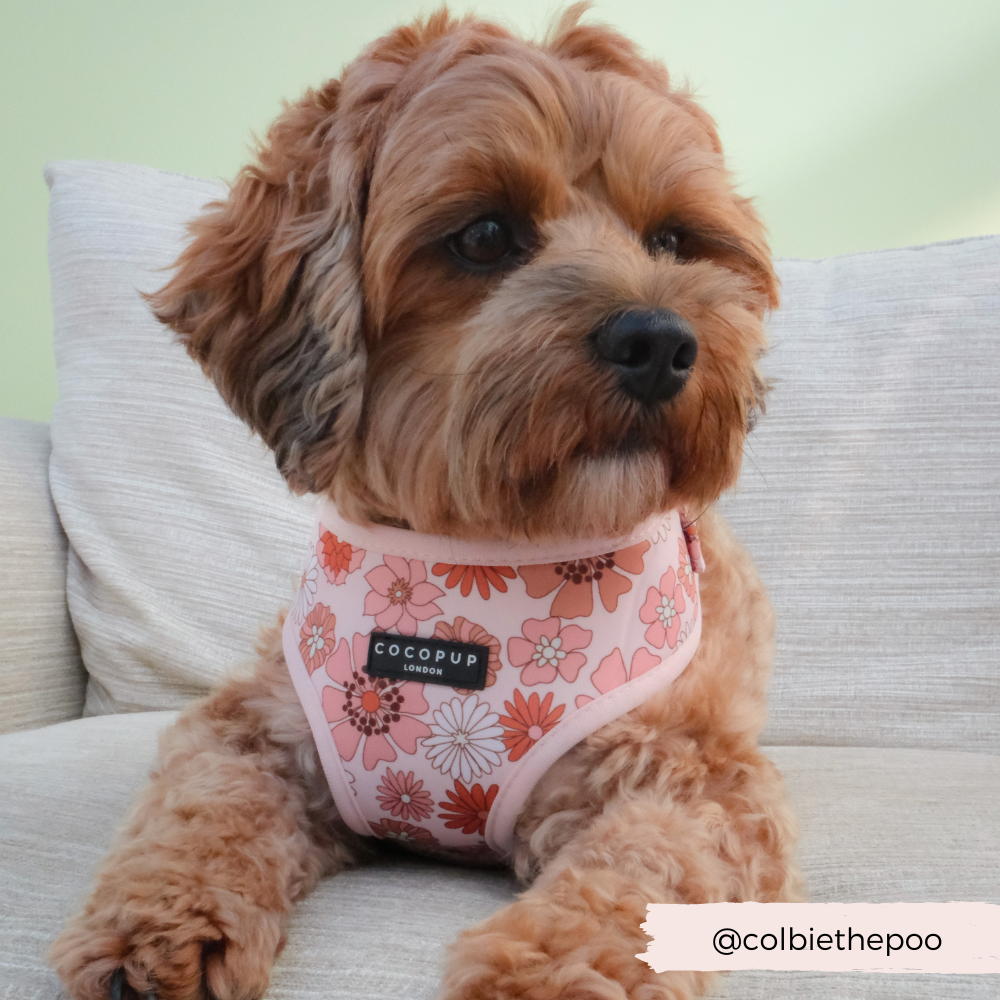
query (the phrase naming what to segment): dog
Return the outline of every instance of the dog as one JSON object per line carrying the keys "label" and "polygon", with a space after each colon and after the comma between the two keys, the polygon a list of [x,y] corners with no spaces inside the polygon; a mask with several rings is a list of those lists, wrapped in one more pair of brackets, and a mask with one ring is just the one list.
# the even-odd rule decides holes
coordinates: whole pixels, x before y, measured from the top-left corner
{"label": "dog", "polygon": [[[709,973],[653,971],[635,956],[648,944],[640,927],[650,902],[797,901],[796,828],[777,769],[758,749],[773,649],[773,613],[749,557],[711,505],[738,477],[745,438],[767,392],[758,365],[767,344],[762,321],[779,297],[764,230],[750,202],[735,193],[712,118],[617,31],[581,21],[585,5],[573,6],[537,45],[487,21],[439,13],[376,40],[341,76],[288,105],[225,198],[196,220],[171,280],[149,300],[243,420],[267,442],[290,489],[323,498],[309,566],[293,611],[262,635],[254,677],[230,680],[186,710],[162,738],[157,768],[101,868],[90,900],[53,945],[51,958],[71,997],[250,998],[264,994],[292,905],[324,877],[374,855],[386,836],[438,856],[510,865],[528,888],[517,900],[459,937],[448,955],[442,998],[693,998],[706,990]],[[533,760],[545,762],[506,799],[505,818],[487,830],[504,794],[490,776]],[[446,609],[487,608],[516,610],[508,635]],[[457,746],[447,720],[473,706],[479,735]],[[469,673],[428,680],[428,664],[468,654]],[[407,769],[426,747],[426,773],[455,791],[433,795]],[[458,554],[433,563],[410,555],[426,543]],[[369,778],[382,797],[362,807],[351,798]],[[627,605],[632,623],[595,652]],[[377,672],[375,653],[404,659]],[[659,576],[654,551],[672,566]]]}

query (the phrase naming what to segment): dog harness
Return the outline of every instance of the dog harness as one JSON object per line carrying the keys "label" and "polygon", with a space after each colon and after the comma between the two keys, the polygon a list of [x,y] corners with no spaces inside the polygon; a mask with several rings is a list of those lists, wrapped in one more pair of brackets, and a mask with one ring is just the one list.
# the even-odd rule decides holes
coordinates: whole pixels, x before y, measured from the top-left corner
{"label": "dog harness", "polygon": [[626,538],[546,544],[470,542],[391,527],[346,523],[329,500],[321,500],[301,583],[283,627],[283,646],[290,674],[309,721],[336,805],[345,823],[359,834],[394,839],[420,851],[474,861],[496,860],[511,848],[515,822],[536,782],[561,755],[589,735],[670,685],[688,664],[700,640],[701,620],[697,574],[704,569],[696,533],[677,510],[651,521]]}

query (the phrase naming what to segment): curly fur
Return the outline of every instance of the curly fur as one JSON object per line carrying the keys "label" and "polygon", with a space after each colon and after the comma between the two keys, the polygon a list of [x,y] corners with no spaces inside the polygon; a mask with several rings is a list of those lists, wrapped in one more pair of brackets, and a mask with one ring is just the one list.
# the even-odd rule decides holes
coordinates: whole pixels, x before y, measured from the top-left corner
{"label": "curly fur", "polygon": [[[342,75],[287,108],[225,199],[196,221],[172,281],[150,299],[236,412],[263,436],[292,489],[328,493],[346,516],[461,537],[616,536],[650,515],[681,504],[702,511],[736,480],[748,425],[764,400],[757,362],[766,344],[761,317],[777,303],[777,284],[762,228],[749,203],[734,193],[712,120],[626,39],[604,27],[581,24],[581,5],[570,9],[542,44],[527,43],[494,24],[440,13],[379,39]],[[710,509],[699,520],[708,569],[701,579],[704,636],[692,662],[668,692],[595,733],[563,757],[538,784],[519,819],[511,864],[528,887],[520,899],[461,937],[450,953],[443,998],[690,998],[706,989],[705,973],[654,973],[634,956],[647,944],[639,926],[651,901],[796,900],[800,881],[791,859],[796,833],[778,772],[759,749],[774,626],[765,594],[746,552]],[[337,817],[306,721],[282,660],[278,628],[265,633],[254,678],[230,681],[186,711],[161,740],[159,766],[100,871],[90,900],[53,946],[52,961],[76,1000],[106,998],[113,971],[124,966],[131,988],[172,1000],[253,998],[263,994],[291,906],[317,882],[373,851]],[[616,311],[632,306],[672,309],[687,320],[699,339],[698,361],[684,392],[660,407],[639,407],[594,360],[589,333]],[[517,265],[482,274],[460,267],[446,249],[451,233],[495,210],[522,229],[528,249]],[[685,232],[683,253],[650,253],[649,237],[667,222]]]}

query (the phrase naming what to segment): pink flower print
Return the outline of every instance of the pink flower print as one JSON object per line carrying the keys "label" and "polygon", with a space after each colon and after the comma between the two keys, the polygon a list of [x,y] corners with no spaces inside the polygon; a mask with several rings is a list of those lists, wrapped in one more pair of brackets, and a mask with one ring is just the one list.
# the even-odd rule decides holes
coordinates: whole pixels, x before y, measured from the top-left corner
{"label": "pink flower print", "polygon": [[[644,647],[640,647],[633,655],[628,669],[626,669],[621,649],[617,647],[602,659],[598,667],[591,676],[591,682],[600,693],[604,694],[647,672],[661,662],[660,658]],[[578,695],[575,702],[577,709],[594,700],[590,695]]]}
{"label": "pink flower print", "polygon": [[387,768],[382,782],[377,789],[382,794],[376,797],[383,810],[390,811],[392,816],[408,820],[412,818],[418,820],[428,818],[433,810],[433,801],[429,792],[423,789],[423,780],[415,780],[413,770],[405,774],[402,770],[395,772]]}
{"label": "pink flower print", "polygon": [[[501,644],[498,639],[488,633],[485,628],[460,616],[450,625],[442,620],[435,623],[434,636],[445,640],[482,645],[488,648],[486,688],[496,683],[496,673],[502,666],[500,659]],[[469,689],[454,688],[458,694],[469,694],[473,691]]]}
{"label": "pink flower print", "polygon": [[651,546],[647,540],[627,548],[598,556],[567,561],[561,563],[523,566],[518,568],[518,573],[525,580],[528,596],[541,599],[560,587],[552,602],[549,614],[563,618],[587,617],[593,612],[594,602],[593,590],[596,585],[601,602],[607,611],[614,612],[622,595],[631,589],[632,583],[620,570],[636,575],[642,573],[644,566],[643,556]]}
{"label": "pink flower print", "polygon": [[316,605],[306,618],[301,628],[299,649],[307,669],[310,674],[322,666],[334,649],[336,617],[329,608],[321,603]]}
{"label": "pink flower print", "polygon": [[665,643],[671,648],[675,647],[681,624],[681,614],[686,608],[683,586],[679,585],[673,566],[661,578],[658,589],[649,587],[646,600],[639,613],[640,620],[649,625],[645,633],[645,640],[657,648],[662,649]]}
{"label": "pink flower print", "polygon": [[528,619],[522,624],[522,635],[508,639],[508,658],[513,666],[522,668],[521,683],[527,686],[542,683],[552,683],[559,675],[572,684],[586,660],[585,655],[578,651],[590,645],[594,632],[572,624],[560,625],[560,618],[552,617],[544,620]]}
{"label": "pink flower print", "polygon": [[690,557],[686,540],[682,538],[678,540],[678,561],[680,581],[686,593],[693,603],[697,601],[697,586],[694,569]]}
{"label": "pink flower print", "polygon": [[394,819],[383,818],[377,823],[371,822],[370,825],[376,838],[393,840],[403,844],[422,847],[434,847],[437,843],[437,839],[427,829]]}
{"label": "pink flower print", "polygon": [[322,693],[322,705],[339,753],[344,760],[352,760],[363,741],[362,761],[366,770],[373,770],[380,761],[394,762],[397,758],[397,750],[407,754],[416,754],[418,739],[431,734],[430,727],[417,717],[427,712],[429,707],[423,693],[424,684],[408,681],[402,682],[370,677],[354,665],[366,663],[369,637],[356,633],[353,638],[353,663],[347,642],[344,638],[326,661],[326,673],[334,683],[325,687]]}
{"label": "pink flower print", "polygon": [[360,566],[367,552],[363,549],[357,548],[341,541],[321,524],[320,529],[320,537],[316,547],[317,558],[329,581],[338,586],[343,584],[349,574],[355,572]]}
{"label": "pink flower print", "polygon": [[383,563],[366,574],[365,578],[373,589],[365,597],[364,614],[374,616],[378,628],[387,630],[396,627],[401,634],[416,635],[417,621],[424,621],[443,613],[433,599],[444,595],[444,591],[426,580],[426,567],[424,561],[386,555]]}
{"label": "pink flower print", "polygon": [[686,625],[682,627],[678,634],[676,646],[679,647],[689,638],[691,633],[693,630],[693,622],[690,626]]}

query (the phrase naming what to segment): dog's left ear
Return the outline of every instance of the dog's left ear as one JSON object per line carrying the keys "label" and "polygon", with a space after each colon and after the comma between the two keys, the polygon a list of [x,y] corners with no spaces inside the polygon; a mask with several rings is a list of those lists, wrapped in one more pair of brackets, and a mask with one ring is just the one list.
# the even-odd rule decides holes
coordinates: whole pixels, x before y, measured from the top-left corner
{"label": "dog's left ear", "polygon": [[243,168],[226,199],[215,203],[189,227],[193,239],[178,260],[173,280],[149,298],[156,316],[171,327],[215,383],[227,404],[273,448],[279,470],[298,493],[325,488],[359,419],[365,361],[363,337],[360,249],[365,169],[364,137],[338,119],[339,81],[332,81],[288,107],[271,128],[254,165]]}
{"label": "dog's left ear", "polygon": [[199,361],[233,411],[251,426],[274,451],[278,468],[296,492],[326,491],[360,423],[366,362],[361,248],[368,183],[380,131],[397,86],[419,55],[453,34],[458,48],[477,45],[477,25],[453,19],[444,8],[424,20],[394,30],[371,45],[342,75],[290,105],[270,129],[254,164],[242,169],[225,200],[213,204],[190,227],[192,241],[179,258],[173,280],[149,298],[156,316],[176,331],[192,356]]}

